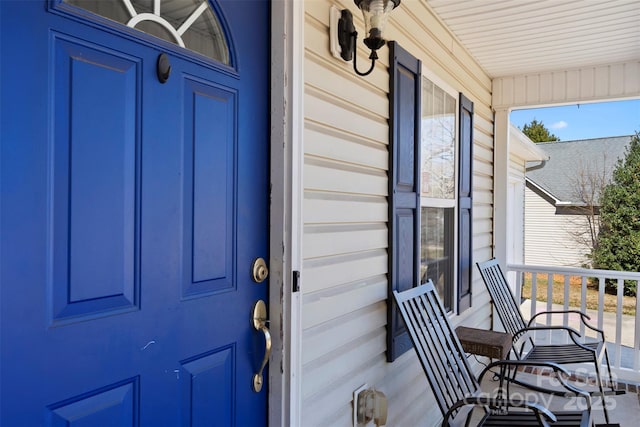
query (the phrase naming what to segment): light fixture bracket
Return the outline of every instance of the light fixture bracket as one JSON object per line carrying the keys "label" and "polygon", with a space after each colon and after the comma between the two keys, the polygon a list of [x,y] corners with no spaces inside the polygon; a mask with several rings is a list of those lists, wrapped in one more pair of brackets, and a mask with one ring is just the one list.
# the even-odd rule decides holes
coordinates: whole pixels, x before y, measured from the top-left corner
{"label": "light fixture bracket", "polygon": [[[353,66],[355,73],[361,76],[365,76],[371,73],[375,67],[375,63],[378,58],[377,50],[384,46],[386,42],[382,34],[387,13],[399,5],[401,0],[354,0],[354,2],[363,12],[365,19],[365,27],[369,34],[364,40],[365,45],[371,50],[369,57],[371,60],[371,67],[365,72],[360,72],[357,68],[357,54],[356,50],[357,32],[353,23],[353,17],[351,12],[347,9],[341,10],[337,28],[337,37],[340,48],[340,55],[343,60],[348,61],[353,60]],[[387,7],[390,3],[394,3],[392,9]],[[374,25],[374,16],[378,20]]]}
{"label": "light fixture bracket", "polygon": [[341,15],[338,21],[338,40],[341,50],[340,55],[344,61],[350,61],[353,59],[354,47],[354,38],[358,37],[354,26],[352,13],[347,8],[340,11]]}
{"label": "light fixture bracket", "polygon": [[341,11],[341,16],[338,22],[338,39],[341,50],[340,55],[345,61],[349,61],[353,60],[353,68],[356,73],[361,76],[365,76],[371,73],[375,66],[375,62],[378,58],[376,51],[372,49],[369,57],[372,61],[371,66],[366,72],[360,72],[357,68],[357,54],[355,50],[357,38],[357,32],[355,29],[353,22],[353,17],[350,11],[346,9]]}

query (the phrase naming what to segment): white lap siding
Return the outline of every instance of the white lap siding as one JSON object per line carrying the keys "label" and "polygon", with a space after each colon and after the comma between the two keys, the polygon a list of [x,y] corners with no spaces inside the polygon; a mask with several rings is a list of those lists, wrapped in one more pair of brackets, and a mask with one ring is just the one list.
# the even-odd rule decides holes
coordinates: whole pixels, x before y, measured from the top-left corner
{"label": "white lap siding", "polygon": [[[352,1],[338,2],[315,0],[305,2],[304,133],[303,269],[301,273],[302,299],[302,420],[304,426],[352,426],[352,392],[364,383],[384,392],[389,400],[389,426],[435,425],[440,416],[419,363],[412,350],[391,364],[386,361],[386,343],[388,236],[387,188],[389,129],[389,98],[388,47],[379,50],[380,61],[371,75],[362,78],[353,72],[352,65],[332,56],[329,49],[329,10],[331,5],[352,10],[358,31],[363,33],[361,16]],[[424,67],[474,102],[474,261],[492,257],[493,115],[490,106],[490,80],[430,11],[423,1],[405,0],[391,16],[387,35],[424,62]],[[461,316],[452,316],[453,322],[490,327],[488,298],[474,270],[473,307]],[[360,68],[367,66],[367,55],[358,39]]]}

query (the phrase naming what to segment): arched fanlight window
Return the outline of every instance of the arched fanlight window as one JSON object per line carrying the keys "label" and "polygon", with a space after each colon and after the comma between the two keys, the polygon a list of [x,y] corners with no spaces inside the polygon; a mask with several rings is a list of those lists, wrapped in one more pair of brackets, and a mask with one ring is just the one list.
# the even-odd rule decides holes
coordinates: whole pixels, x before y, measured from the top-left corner
{"label": "arched fanlight window", "polygon": [[221,25],[207,0],[63,0],[68,4],[76,6],[112,20],[176,44],[225,64],[229,64],[229,49]]}

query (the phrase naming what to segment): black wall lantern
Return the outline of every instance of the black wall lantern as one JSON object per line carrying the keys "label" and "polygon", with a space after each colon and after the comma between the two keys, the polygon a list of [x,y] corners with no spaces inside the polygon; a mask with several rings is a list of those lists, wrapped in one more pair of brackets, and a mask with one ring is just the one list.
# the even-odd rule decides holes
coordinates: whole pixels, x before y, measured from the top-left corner
{"label": "black wall lantern", "polygon": [[367,72],[359,72],[356,65],[357,59],[356,49],[357,33],[354,28],[352,13],[346,9],[341,10],[341,16],[338,22],[338,39],[341,50],[341,57],[346,61],[353,60],[354,71],[361,76],[365,76],[371,73],[375,67],[375,62],[378,58],[376,51],[384,45],[386,41],[383,37],[383,32],[388,16],[392,10],[400,4],[400,0],[354,0],[355,4],[359,7],[363,14],[365,25],[365,31],[367,36],[364,40],[365,45],[372,51],[369,57],[372,61],[371,66]]}

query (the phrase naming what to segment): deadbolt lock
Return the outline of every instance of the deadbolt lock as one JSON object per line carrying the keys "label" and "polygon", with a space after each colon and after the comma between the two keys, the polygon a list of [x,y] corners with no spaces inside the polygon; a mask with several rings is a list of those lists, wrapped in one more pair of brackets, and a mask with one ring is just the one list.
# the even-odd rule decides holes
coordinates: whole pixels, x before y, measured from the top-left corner
{"label": "deadbolt lock", "polygon": [[260,257],[254,260],[252,268],[252,279],[257,283],[261,283],[267,278],[268,274],[268,268],[264,259]]}

